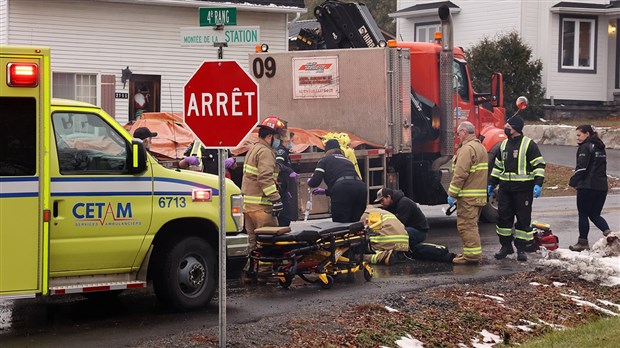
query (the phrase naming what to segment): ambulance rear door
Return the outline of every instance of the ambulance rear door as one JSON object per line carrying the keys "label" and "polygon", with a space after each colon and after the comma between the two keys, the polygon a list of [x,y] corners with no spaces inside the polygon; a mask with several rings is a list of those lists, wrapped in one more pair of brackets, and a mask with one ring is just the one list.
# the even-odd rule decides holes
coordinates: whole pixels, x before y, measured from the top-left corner
{"label": "ambulance rear door", "polygon": [[49,129],[47,116],[50,110],[49,49],[1,46],[0,51],[0,296],[9,298],[30,297],[40,293],[47,293],[47,262],[49,215],[49,196],[48,161]]}

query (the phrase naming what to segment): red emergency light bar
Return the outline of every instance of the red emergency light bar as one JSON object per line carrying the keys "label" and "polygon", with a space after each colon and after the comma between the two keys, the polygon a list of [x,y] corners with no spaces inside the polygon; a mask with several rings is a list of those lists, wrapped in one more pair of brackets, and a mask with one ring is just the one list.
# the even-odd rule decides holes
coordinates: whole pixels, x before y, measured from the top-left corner
{"label": "red emergency light bar", "polygon": [[7,85],[13,87],[36,87],[38,84],[38,65],[33,63],[7,63]]}

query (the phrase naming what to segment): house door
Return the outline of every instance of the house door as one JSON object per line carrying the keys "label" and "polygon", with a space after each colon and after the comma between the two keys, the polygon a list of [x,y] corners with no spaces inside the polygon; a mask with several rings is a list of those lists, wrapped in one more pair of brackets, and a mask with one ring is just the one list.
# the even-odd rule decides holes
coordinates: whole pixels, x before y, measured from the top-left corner
{"label": "house door", "polygon": [[129,118],[130,122],[138,119],[143,112],[156,112],[160,111],[161,90],[161,75],[148,75],[132,74],[129,86]]}

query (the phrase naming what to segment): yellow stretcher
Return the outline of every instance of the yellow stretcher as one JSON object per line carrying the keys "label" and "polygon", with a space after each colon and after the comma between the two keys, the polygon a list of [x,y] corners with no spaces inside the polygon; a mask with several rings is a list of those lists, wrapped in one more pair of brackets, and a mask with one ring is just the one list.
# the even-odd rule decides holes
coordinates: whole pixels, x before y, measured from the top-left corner
{"label": "yellow stretcher", "polygon": [[[265,227],[256,230],[257,248],[250,255],[250,274],[258,278],[277,277],[281,286],[288,288],[296,275],[308,282],[319,282],[322,288],[328,289],[332,287],[334,277],[338,275],[352,273],[362,270],[367,282],[371,279],[374,271],[363,259],[363,254],[370,252],[368,230],[362,222],[350,223],[336,223],[328,221],[297,227],[292,230],[288,227]],[[313,281],[306,276],[312,274],[316,274],[318,279]]]}

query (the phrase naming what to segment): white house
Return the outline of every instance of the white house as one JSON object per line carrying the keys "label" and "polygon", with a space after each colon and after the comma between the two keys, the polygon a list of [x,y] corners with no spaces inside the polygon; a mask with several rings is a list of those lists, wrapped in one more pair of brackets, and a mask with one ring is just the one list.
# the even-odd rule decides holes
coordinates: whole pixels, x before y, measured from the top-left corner
{"label": "white house", "polygon": [[[123,124],[136,118],[137,103],[145,103],[145,111],[183,111],[183,86],[203,60],[218,59],[218,48],[211,43],[217,37],[219,41],[235,38],[221,51],[224,59],[235,59],[248,69],[248,53],[254,52],[256,43],[268,43],[271,52],[287,50],[288,44],[287,24],[306,11],[303,0],[244,0],[240,1],[198,0],[0,0],[0,45],[46,46],[51,48],[52,56],[51,62],[53,74],[52,95],[88,102],[101,106]],[[236,7],[236,24],[224,23],[223,30],[216,31],[214,26],[200,27],[199,8],[217,9]],[[126,77],[131,70],[131,77],[123,83],[123,69]],[[229,21],[233,16],[228,10],[222,12],[229,14]],[[204,24],[211,24],[205,16]]]}
{"label": "white house", "polygon": [[454,26],[454,43],[467,49],[485,36],[492,38],[497,34],[516,31],[533,50],[533,56],[543,61],[543,83],[546,89],[546,99],[555,104],[602,106],[611,104],[620,98],[620,40],[618,34],[620,11],[620,0],[583,0],[572,2],[552,0],[459,0],[445,1],[397,0],[397,12],[389,15],[397,19],[397,38],[412,41],[430,41],[439,27],[437,9],[444,3],[451,8]]}

